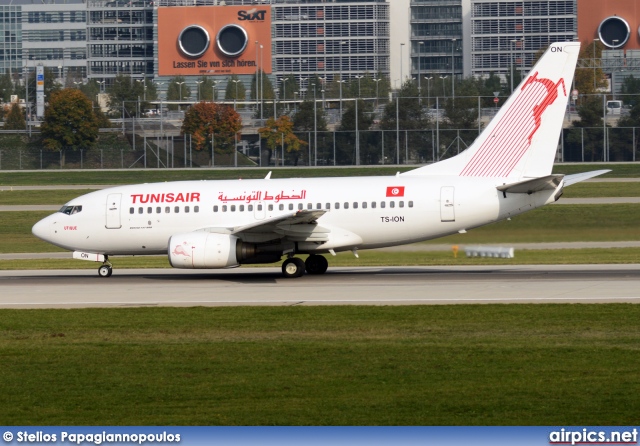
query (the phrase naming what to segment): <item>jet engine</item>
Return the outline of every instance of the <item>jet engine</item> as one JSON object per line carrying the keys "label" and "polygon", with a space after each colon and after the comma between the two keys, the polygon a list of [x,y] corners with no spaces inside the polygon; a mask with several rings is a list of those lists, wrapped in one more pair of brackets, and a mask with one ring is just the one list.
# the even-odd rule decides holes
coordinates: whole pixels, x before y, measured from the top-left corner
{"label": "jet engine", "polygon": [[247,243],[232,235],[204,232],[193,232],[171,236],[169,240],[168,255],[171,266],[175,268],[188,269],[209,269],[233,267],[241,264],[272,263],[280,260],[283,250],[283,244],[258,245],[253,243]]}

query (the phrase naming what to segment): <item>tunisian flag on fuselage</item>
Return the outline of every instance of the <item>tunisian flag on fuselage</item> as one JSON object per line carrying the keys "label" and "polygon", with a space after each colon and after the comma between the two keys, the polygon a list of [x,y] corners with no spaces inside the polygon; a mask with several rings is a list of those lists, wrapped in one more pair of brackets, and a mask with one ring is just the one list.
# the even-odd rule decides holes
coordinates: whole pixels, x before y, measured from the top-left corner
{"label": "tunisian flag on fuselage", "polygon": [[404,197],[404,193],[405,187],[403,186],[390,186],[392,187],[387,187],[386,192],[386,197]]}

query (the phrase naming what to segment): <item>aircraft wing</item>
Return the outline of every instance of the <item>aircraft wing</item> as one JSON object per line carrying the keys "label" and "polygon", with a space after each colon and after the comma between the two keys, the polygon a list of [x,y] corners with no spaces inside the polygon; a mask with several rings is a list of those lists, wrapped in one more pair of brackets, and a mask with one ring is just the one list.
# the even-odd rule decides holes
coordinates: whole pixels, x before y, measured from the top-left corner
{"label": "aircraft wing", "polygon": [[497,187],[498,190],[504,193],[530,194],[544,190],[554,190],[561,184],[564,175],[559,175],[549,175],[544,177],[536,178],[500,186]]}
{"label": "aircraft wing", "polygon": [[579,174],[567,175],[565,178],[565,183],[564,181],[565,186],[571,185],[609,172],[612,170],[599,170],[595,171],[580,173]]}
{"label": "aircraft wing", "polygon": [[221,228],[212,227],[201,229],[207,232],[235,235],[243,239],[261,235],[267,238],[286,238],[292,241],[327,241],[330,230],[318,226],[316,220],[326,213],[326,210],[300,210],[296,212],[255,222],[245,225],[233,227]]}

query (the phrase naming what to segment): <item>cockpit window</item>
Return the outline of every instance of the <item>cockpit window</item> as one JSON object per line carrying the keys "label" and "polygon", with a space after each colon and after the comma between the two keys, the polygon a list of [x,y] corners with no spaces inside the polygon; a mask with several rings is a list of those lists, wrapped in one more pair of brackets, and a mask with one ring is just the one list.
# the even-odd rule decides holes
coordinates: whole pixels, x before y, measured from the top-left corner
{"label": "cockpit window", "polygon": [[70,215],[76,214],[82,211],[82,206],[63,206],[60,210],[59,212],[61,212],[65,214]]}

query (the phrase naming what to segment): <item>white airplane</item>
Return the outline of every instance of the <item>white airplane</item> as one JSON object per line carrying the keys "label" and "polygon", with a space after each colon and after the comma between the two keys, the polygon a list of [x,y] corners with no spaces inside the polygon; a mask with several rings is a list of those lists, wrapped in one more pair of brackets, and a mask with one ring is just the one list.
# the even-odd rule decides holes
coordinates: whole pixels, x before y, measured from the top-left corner
{"label": "white airplane", "polygon": [[[455,157],[390,177],[375,177],[271,179],[270,174],[263,180],[187,181],[120,186],[93,192],[71,200],[56,213],[36,223],[32,230],[34,235],[57,246],[74,251],[73,258],[102,262],[98,275],[107,277],[113,274],[109,256],[167,254],[171,265],[176,268],[197,269],[231,268],[244,264],[275,263],[286,257],[281,269],[285,277],[298,277],[306,273],[323,274],[329,263],[323,254],[368,249],[412,243],[458,233],[511,217],[558,200],[565,186],[608,172],[603,170],[571,175],[551,174],[580,46],[577,42],[553,43],[472,146]],[[309,254],[305,262],[298,254]]]}

